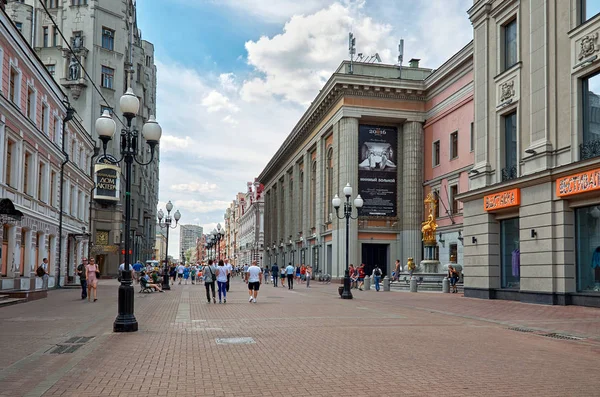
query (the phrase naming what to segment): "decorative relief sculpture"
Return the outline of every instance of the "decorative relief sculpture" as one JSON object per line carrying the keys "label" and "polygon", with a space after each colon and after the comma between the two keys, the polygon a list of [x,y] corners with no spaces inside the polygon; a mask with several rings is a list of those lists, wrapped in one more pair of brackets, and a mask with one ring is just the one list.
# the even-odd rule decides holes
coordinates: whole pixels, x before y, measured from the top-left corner
{"label": "decorative relief sculpture", "polygon": [[598,37],[598,32],[593,33],[583,37],[580,42],[580,51],[578,57],[579,61],[585,58],[594,54],[598,49],[597,45]]}
{"label": "decorative relief sculpture", "polygon": [[514,80],[512,81],[503,83],[500,87],[501,91],[500,103],[501,102],[505,102],[504,101],[509,99],[515,95],[514,84]]}
{"label": "decorative relief sculpture", "polygon": [[428,219],[422,223],[422,227],[423,241],[427,244],[436,245],[436,232],[438,225],[437,226],[435,215],[436,199],[433,193],[430,192],[424,201],[426,207],[429,207],[429,212]]}
{"label": "decorative relief sculpture", "polygon": [[69,80],[74,81],[78,80],[79,78],[79,65],[76,58],[73,56],[71,59],[69,66]]}

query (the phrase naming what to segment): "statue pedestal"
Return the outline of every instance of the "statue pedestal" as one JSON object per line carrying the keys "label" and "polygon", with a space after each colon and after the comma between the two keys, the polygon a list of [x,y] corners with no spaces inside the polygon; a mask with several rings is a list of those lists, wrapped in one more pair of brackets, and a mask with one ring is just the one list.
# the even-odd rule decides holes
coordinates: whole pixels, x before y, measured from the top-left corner
{"label": "statue pedestal", "polygon": [[438,271],[440,263],[438,260],[425,259],[420,262],[420,266],[423,271],[423,273],[427,273],[434,274],[438,273]]}

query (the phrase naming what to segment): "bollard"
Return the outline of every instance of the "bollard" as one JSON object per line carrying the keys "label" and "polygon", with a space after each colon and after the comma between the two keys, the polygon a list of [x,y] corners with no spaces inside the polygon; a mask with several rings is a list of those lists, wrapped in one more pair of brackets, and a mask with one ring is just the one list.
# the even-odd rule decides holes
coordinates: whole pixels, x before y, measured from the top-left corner
{"label": "bollard", "polygon": [[444,277],[442,284],[442,292],[444,293],[448,293],[450,292],[449,283],[449,279],[446,277]]}
{"label": "bollard", "polygon": [[383,279],[383,291],[390,291],[390,280],[388,276],[385,276]]}
{"label": "bollard", "polygon": [[413,276],[410,281],[410,292],[418,292],[417,278]]}
{"label": "bollard", "polygon": [[371,281],[370,276],[367,275],[364,279],[364,289],[365,291],[370,290],[371,286]]}

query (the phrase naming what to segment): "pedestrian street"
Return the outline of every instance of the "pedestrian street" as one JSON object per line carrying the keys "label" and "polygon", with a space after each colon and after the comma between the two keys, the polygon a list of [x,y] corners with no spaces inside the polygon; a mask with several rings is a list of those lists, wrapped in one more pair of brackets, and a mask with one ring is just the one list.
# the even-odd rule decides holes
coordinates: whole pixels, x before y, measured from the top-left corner
{"label": "pedestrian street", "polygon": [[204,285],[174,285],[164,293],[138,293],[139,285],[135,285],[135,313],[140,330],[130,333],[114,333],[112,328],[117,309],[117,280],[100,280],[97,302],[82,300],[77,289],[52,290],[46,299],[0,308],[0,396],[376,396],[566,396],[594,396],[598,390],[596,371],[600,356],[600,321],[597,309],[573,306],[529,305],[517,302],[465,298],[460,294],[359,291],[354,289],[352,300],[339,299],[338,284],[312,283],[310,288],[297,282],[293,290],[262,283],[256,303],[249,303],[246,284],[238,277],[233,277],[227,303],[206,303]]}

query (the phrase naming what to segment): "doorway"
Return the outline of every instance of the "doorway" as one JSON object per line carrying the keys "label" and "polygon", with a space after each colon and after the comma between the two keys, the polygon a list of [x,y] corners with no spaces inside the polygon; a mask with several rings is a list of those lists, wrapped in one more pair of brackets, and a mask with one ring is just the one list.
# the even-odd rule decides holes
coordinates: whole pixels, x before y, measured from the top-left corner
{"label": "doorway", "polygon": [[333,248],[331,244],[329,244],[326,246],[327,251],[326,256],[327,254],[327,269],[326,273],[331,275],[332,273],[332,262],[333,252]]}
{"label": "doorway", "polygon": [[388,265],[389,261],[388,258],[389,244],[362,244],[362,261],[365,265],[365,275],[371,275],[376,264],[379,266],[384,276],[388,274]]}

